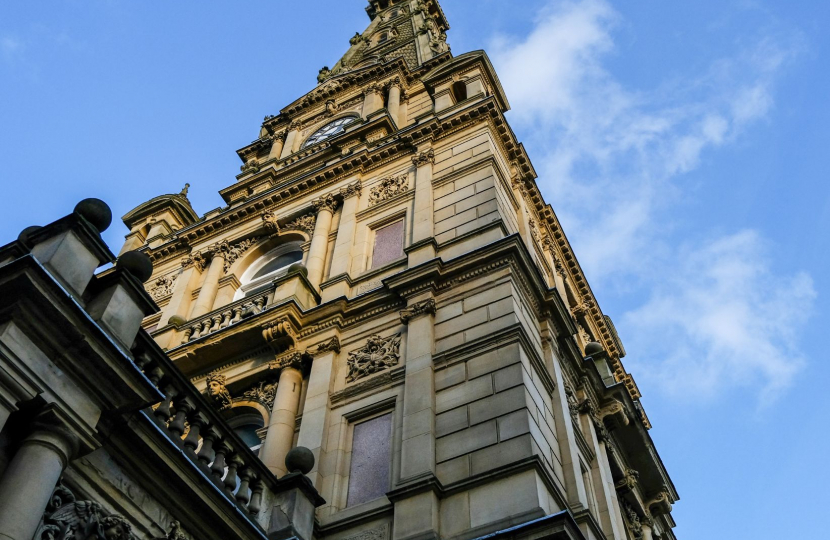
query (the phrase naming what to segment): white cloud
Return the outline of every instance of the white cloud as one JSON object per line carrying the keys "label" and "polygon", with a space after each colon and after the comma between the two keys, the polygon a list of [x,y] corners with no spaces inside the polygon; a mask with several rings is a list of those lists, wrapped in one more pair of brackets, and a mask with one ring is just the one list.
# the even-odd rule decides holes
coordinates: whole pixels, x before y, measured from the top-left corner
{"label": "white cloud", "polygon": [[768,402],[789,386],[805,361],[797,343],[798,330],[808,318],[815,295],[811,278],[803,273],[787,276],[776,275],[769,269],[768,248],[755,231],[743,231],[733,235],[715,239],[701,247],[680,250],[677,264],[666,267],[660,281],[656,283],[647,304],[626,314],[623,323],[635,338],[630,344],[637,353],[628,365],[642,380],[659,385],[670,394],[691,400],[706,395],[712,396],[732,387],[756,387],[764,403]]}
{"label": "white cloud", "polygon": [[23,50],[23,44],[18,40],[8,36],[0,38],[0,52],[5,60],[10,61],[16,58]]}
{"label": "white cloud", "polygon": [[[708,150],[729,145],[773,110],[775,82],[800,49],[799,36],[791,33],[740,41],[732,56],[713,59],[708,70],[667,81],[652,90],[629,89],[604,66],[608,57],[616,51],[612,31],[623,19],[606,0],[551,0],[529,35],[517,40],[501,36],[492,43],[493,59],[514,109],[510,119],[533,147],[549,150],[534,156],[542,190],[556,210],[593,285],[608,283],[635,289],[650,301],[626,318],[636,334],[624,336],[645,353],[648,339],[665,340],[645,324],[636,324],[635,317],[645,317],[673,337],[678,349],[657,362],[657,369],[647,375],[660,374],[668,387],[676,384],[671,371],[683,360],[696,366],[695,379],[684,383],[716,391],[748,379],[760,383],[768,396],[787,385],[801,364],[796,346],[783,337],[796,334],[799,319],[783,305],[789,296],[810,305],[813,291],[807,276],[774,276],[762,254],[762,238],[750,231],[713,240],[701,247],[678,250],[672,210],[689,195],[683,176],[699,167]],[[713,266],[706,269],[701,262],[704,257],[713,257]],[[755,353],[742,352],[752,343]],[[718,297],[703,294],[715,288]]]}

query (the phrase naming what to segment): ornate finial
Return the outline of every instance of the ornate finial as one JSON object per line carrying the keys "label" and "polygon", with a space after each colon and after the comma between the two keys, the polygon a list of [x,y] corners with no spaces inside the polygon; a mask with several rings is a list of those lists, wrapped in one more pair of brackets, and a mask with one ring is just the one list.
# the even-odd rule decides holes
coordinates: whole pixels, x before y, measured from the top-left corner
{"label": "ornate finial", "polygon": [[190,185],[191,184],[187,183],[184,186],[184,187],[180,193],[180,195],[186,198],[188,194]]}
{"label": "ornate finial", "polygon": [[317,79],[318,83],[322,83],[326,81],[327,79],[331,77],[331,70],[327,67],[329,66],[324,66],[319,72]]}
{"label": "ornate finial", "polygon": [[216,406],[221,410],[225,410],[231,408],[232,404],[232,398],[226,387],[226,376],[217,371],[213,371],[207,375],[206,381],[207,387],[207,393]]}

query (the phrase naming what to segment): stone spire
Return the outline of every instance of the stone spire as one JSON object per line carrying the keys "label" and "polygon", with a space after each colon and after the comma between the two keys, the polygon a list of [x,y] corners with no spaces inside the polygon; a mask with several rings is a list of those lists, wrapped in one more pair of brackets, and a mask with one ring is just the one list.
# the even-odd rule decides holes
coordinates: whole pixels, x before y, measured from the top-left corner
{"label": "stone spire", "polygon": [[447,42],[448,22],[437,0],[370,0],[370,4],[366,9],[372,22],[363,33],[357,32],[350,40],[350,47],[346,54],[331,68],[325,67],[319,71],[318,82],[322,83],[332,77],[377,63],[387,62],[402,57],[406,62],[410,70],[414,70],[433,58],[449,52],[450,48]]}

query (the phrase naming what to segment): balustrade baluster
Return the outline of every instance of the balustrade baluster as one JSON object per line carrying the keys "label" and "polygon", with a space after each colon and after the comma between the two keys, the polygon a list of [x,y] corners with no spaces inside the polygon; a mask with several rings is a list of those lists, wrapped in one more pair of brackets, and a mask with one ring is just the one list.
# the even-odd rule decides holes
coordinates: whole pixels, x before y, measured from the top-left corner
{"label": "balustrade baluster", "polygon": [[176,438],[181,438],[184,433],[186,421],[189,413],[193,411],[193,406],[189,399],[185,396],[180,397],[182,398],[176,400],[174,404],[175,408],[175,416],[172,422],[167,427]]}
{"label": "balustrade baluster", "polygon": [[187,435],[184,440],[185,451],[190,458],[195,462],[198,458],[196,452],[201,438],[200,433],[203,426],[207,425],[208,421],[200,411],[194,410],[192,414],[189,415],[188,421],[190,425],[190,428]]}
{"label": "balustrade baluster", "polygon": [[232,312],[233,313],[231,322],[229,323],[232,325],[238,323],[241,319],[243,309],[242,306],[238,306],[233,309]]}
{"label": "balustrade baluster", "polygon": [[185,344],[191,341],[192,337],[194,333],[194,327],[188,327],[184,332],[184,336],[182,340],[181,344]]}
{"label": "balustrade baluster", "polygon": [[171,408],[171,401],[177,397],[178,391],[170,384],[164,385],[163,393],[165,397],[156,408],[153,412],[154,416],[161,425],[166,425],[172,415]]}
{"label": "balustrade baluster", "polygon": [[235,496],[238,503],[243,506],[247,505],[250,499],[249,492],[249,487],[253,472],[250,468],[242,464],[242,469],[239,474],[240,484]]}
{"label": "balustrade baluster", "polygon": [[227,328],[231,323],[232,312],[231,311],[227,311],[222,313],[222,321],[220,325],[220,328]]}
{"label": "balustrade baluster", "polygon": [[251,483],[251,498],[247,509],[254,516],[258,515],[261,509],[262,498],[264,486],[261,480],[258,478],[256,474],[252,474],[250,479]]}
{"label": "balustrade baluster", "polygon": [[211,467],[211,471],[216,478],[220,483],[225,473],[226,462],[225,457],[231,450],[229,446],[223,441],[219,441],[218,444],[214,443],[215,451],[215,458]]}
{"label": "balustrade baluster", "polygon": [[200,462],[207,466],[213,463],[217,453],[214,450],[214,444],[220,437],[218,432],[214,427],[210,426],[204,429],[203,428],[202,441],[202,445],[197,456]]}
{"label": "balustrade baluster", "polygon": [[232,497],[236,489],[238,480],[237,469],[240,464],[240,460],[238,456],[234,454],[230,459],[226,459],[227,468],[228,470],[224,480],[224,485],[226,493]]}

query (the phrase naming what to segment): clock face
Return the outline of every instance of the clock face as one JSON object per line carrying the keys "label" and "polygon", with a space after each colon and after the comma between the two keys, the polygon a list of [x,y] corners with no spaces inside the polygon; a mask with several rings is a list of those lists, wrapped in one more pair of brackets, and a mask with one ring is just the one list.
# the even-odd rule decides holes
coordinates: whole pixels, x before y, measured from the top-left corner
{"label": "clock face", "polygon": [[303,148],[309,147],[336,136],[342,134],[347,126],[357,120],[357,117],[346,117],[334,121],[326,125],[317,131],[308,138],[303,145]]}

